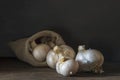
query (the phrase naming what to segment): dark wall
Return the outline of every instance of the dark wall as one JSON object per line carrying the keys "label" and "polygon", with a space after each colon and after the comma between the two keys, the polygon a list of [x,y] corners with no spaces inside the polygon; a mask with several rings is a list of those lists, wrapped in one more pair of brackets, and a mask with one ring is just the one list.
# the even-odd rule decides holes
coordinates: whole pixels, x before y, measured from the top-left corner
{"label": "dark wall", "polygon": [[120,1],[118,0],[3,0],[1,1],[0,2],[0,56],[3,57],[11,57],[15,56],[12,51],[8,48],[7,44],[9,41],[30,36],[35,33],[42,30],[49,29],[57,32],[61,34],[68,45],[72,46],[75,50],[77,53],[77,46],[80,44],[85,44],[87,49],[88,48],[95,48],[102,51],[106,61],[113,61],[120,62],[120,34]]}

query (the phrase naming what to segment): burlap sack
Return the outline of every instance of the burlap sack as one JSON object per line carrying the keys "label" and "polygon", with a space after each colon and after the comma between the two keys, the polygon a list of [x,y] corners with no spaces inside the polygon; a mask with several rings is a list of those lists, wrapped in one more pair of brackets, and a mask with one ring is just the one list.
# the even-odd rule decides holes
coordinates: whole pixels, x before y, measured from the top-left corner
{"label": "burlap sack", "polygon": [[55,32],[47,30],[43,31],[41,31],[35,34],[28,38],[21,39],[14,41],[10,42],[9,45],[14,52],[17,57],[18,58],[23,61],[28,63],[34,66],[40,67],[45,66],[47,66],[46,61],[42,62],[37,61],[33,56],[32,53],[33,48],[37,45],[42,43],[42,38],[44,42],[44,38],[48,37],[54,40],[51,41],[56,45],[60,45],[65,44],[65,43],[61,36]]}

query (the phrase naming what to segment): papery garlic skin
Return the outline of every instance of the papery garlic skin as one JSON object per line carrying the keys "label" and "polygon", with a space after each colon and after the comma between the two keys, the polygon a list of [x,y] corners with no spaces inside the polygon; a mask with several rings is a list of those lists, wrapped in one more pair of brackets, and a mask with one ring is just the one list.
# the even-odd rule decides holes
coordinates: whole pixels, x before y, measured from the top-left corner
{"label": "papery garlic skin", "polygon": [[80,71],[92,71],[96,73],[102,73],[103,72],[102,67],[103,62],[104,64],[104,58],[101,52],[97,50],[93,49],[91,49],[85,50],[85,46],[79,46],[78,48],[78,52],[76,57],[76,61],[78,61],[80,66]]}
{"label": "papery garlic skin", "polygon": [[68,76],[76,74],[79,68],[79,66],[78,62],[73,59],[69,59],[64,61],[65,60],[61,60],[66,58],[62,58],[62,59],[58,61],[56,65],[56,69],[57,73],[58,73],[64,76]]}
{"label": "papery garlic skin", "polygon": [[63,55],[70,58],[75,58],[75,54],[76,55],[74,50],[69,46],[65,45],[61,45],[60,47],[61,47],[63,51]]}
{"label": "papery garlic skin", "polygon": [[35,59],[41,62],[45,60],[49,50],[50,50],[50,47],[48,45],[44,44],[39,44],[41,45],[38,45],[34,48],[32,53]]}

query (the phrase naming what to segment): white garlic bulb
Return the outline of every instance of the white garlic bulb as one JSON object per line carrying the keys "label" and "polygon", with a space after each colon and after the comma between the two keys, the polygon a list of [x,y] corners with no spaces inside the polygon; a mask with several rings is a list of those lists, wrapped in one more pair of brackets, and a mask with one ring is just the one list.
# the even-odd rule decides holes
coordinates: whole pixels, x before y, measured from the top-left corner
{"label": "white garlic bulb", "polygon": [[91,49],[85,50],[85,46],[83,45],[84,46],[80,45],[78,48],[78,52],[76,57],[76,61],[78,61],[80,66],[80,71],[92,71],[96,73],[102,73],[103,72],[102,67],[103,61],[104,63],[104,58],[101,52],[97,50],[93,49]]}
{"label": "white garlic bulb", "polygon": [[56,69],[57,73],[58,73],[64,76],[68,76],[76,74],[79,68],[79,66],[78,62],[73,59],[69,59],[62,57],[64,58],[62,58],[58,61],[56,65]]}
{"label": "white garlic bulb", "polygon": [[41,45],[37,45],[33,50],[33,53],[32,53],[35,59],[41,62],[45,60],[49,50],[50,50],[50,47],[48,45],[44,44],[39,44]]}
{"label": "white garlic bulb", "polygon": [[73,58],[72,59],[75,57],[75,53],[73,49],[70,47],[66,45],[62,45],[60,46],[56,46],[52,49],[54,50],[50,50],[47,55],[46,60],[47,63],[49,67],[53,68],[54,70],[56,68],[56,64],[59,59],[63,56],[65,56],[69,58]]}

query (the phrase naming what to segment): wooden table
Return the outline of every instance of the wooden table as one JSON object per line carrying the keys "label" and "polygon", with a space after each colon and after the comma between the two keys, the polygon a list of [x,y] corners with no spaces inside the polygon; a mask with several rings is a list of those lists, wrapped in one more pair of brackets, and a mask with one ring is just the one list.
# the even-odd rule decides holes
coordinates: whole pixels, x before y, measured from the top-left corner
{"label": "wooden table", "polygon": [[0,58],[0,80],[120,80],[120,64],[118,63],[105,63],[104,66],[104,71],[106,71],[102,74],[85,73],[80,73],[79,71],[76,75],[69,77],[65,77],[56,73],[56,71],[47,67],[43,68],[44,67],[40,68],[33,67],[23,62],[18,60],[19,59],[13,58]]}

